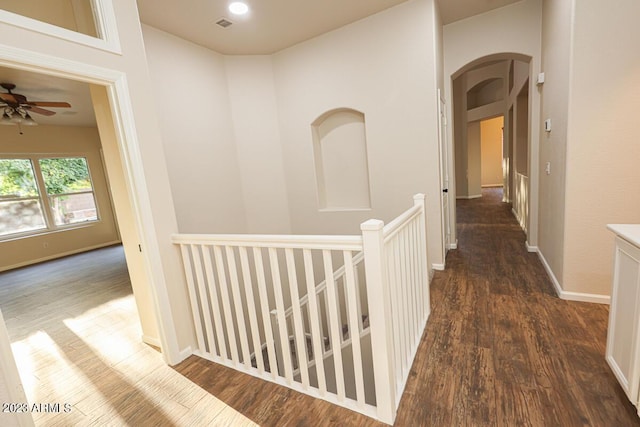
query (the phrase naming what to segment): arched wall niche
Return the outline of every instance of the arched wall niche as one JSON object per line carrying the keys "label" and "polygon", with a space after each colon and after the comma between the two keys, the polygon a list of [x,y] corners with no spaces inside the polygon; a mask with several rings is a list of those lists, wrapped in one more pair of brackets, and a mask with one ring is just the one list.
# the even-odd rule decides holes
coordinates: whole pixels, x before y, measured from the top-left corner
{"label": "arched wall niche", "polygon": [[313,147],[319,210],[325,211],[367,210],[371,208],[367,148],[364,113],[350,108],[337,108],[325,112],[312,122]]}

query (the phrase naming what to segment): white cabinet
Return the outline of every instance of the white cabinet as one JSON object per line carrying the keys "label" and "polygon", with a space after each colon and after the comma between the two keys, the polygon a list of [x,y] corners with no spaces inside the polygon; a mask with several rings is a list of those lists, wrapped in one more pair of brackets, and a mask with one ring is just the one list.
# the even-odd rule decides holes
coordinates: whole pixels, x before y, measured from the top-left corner
{"label": "white cabinet", "polygon": [[614,267],[606,353],[606,359],[608,363],[631,402],[637,407],[639,402],[640,370],[640,225],[628,225],[609,225],[608,228],[616,233],[615,246]]}

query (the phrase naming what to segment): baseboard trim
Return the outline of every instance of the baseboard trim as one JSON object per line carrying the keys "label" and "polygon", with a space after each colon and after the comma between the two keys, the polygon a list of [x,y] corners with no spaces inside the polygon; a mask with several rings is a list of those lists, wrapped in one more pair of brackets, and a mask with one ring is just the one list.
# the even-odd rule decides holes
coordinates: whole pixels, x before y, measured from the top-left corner
{"label": "baseboard trim", "polygon": [[[610,304],[610,296],[597,294],[582,293],[578,292],[564,291],[541,251],[536,247],[529,247],[527,244],[527,249],[531,252],[536,252],[544,267],[554,286],[557,295],[560,299],[572,301],[605,304]],[[535,251],[530,249],[535,248]]]}
{"label": "baseboard trim", "polygon": [[538,247],[536,246],[530,246],[528,242],[525,242],[526,247],[528,252],[533,253],[538,253],[539,251]]}
{"label": "baseboard trim", "polygon": [[11,265],[5,266],[0,267],[0,272],[6,271],[31,265],[51,260],[94,250],[102,248],[116,245],[121,244],[121,240],[116,240],[100,244],[64,252],[54,254],[49,256],[43,257],[36,259],[29,260]]}
{"label": "baseboard trim", "polygon": [[142,341],[150,345],[161,349],[161,344],[159,339],[154,337],[153,337],[143,334],[142,337]]}
{"label": "baseboard trim", "polygon": [[443,264],[434,264],[436,263],[432,264],[432,269],[435,270],[441,271],[445,270],[445,265]]}
{"label": "baseboard trim", "polygon": [[456,196],[456,199],[463,199],[467,200],[481,198],[482,196],[482,194],[476,194],[478,195],[460,196]]}
{"label": "baseboard trim", "polygon": [[502,188],[503,186],[503,184],[485,184],[480,186],[482,187],[480,188]]}
{"label": "baseboard trim", "polygon": [[179,360],[176,364],[186,359],[190,356],[194,354],[193,350],[192,350],[191,346],[189,346],[184,349],[179,351]]}

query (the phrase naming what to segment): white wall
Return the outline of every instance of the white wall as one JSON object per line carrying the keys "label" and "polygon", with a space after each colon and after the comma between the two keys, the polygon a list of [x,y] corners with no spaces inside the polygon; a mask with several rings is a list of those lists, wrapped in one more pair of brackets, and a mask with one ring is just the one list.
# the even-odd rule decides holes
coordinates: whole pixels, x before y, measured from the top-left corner
{"label": "white wall", "polygon": [[241,233],[246,231],[246,221],[240,171],[236,146],[224,57],[212,51],[151,27],[142,26],[150,73],[155,89],[154,94],[155,106],[158,112],[172,191],[180,232],[187,233]]}
{"label": "white wall", "polygon": [[[451,78],[465,71],[464,67],[481,58],[493,55],[493,59],[504,59],[519,55],[531,56],[530,71],[535,76],[540,70],[541,40],[541,0],[524,0],[519,2],[459,21],[444,26],[444,64],[446,84],[446,97],[449,108],[448,116],[452,117],[451,103],[452,99],[452,87]],[[532,165],[537,165],[538,161],[539,118],[540,102],[534,83],[530,82],[529,110],[532,125],[530,138],[532,142],[530,160]],[[530,181],[533,188],[531,192],[528,243],[534,247],[537,243],[537,191],[538,171],[537,166],[531,173]],[[451,211],[455,209],[455,198],[452,198]],[[453,134],[451,129],[449,139],[453,141]],[[449,166],[453,169],[453,163]]]}
{"label": "white wall", "polygon": [[640,223],[640,169],[637,164],[640,157],[640,134],[638,127],[640,104],[640,27],[636,24],[640,12],[640,2],[633,0],[620,0],[613,5],[594,0],[573,1],[575,10],[568,109],[567,143],[566,208],[563,289],[568,292],[609,295],[611,283],[613,236],[604,228],[607,223]]}
{"label": "white wall", "polygon": [[[568,122],[568,102],[571,48],[570,39],[572,31],[572,2],[561,0],[545,0],[543,10],[542,43],[542,69],[545,74],[545,82],[541,89],[541,122],[550,117],[553,125],[553,132],[541,132],[539,146],[541,171],[539,184],[540,208],[538,245],[540,253],[545,259],[553,274],[558,278],[563,277],[564,255],[565,192],[567,128]],[[543,170],[548,161],[551,166],[551,174],[547,175]]]}
{"label": "white wall", "polygon": [[[413,0],[275,54],[274,65],[284,163],[293,233],[359,233],[359,223],[373,216],[388,221],[409,207],[413,193],[425,192],[427,196],[429,248],[433,263],[442,264],[440,215],[439,160],[437,133],[437,72],[434,3],[430,0]],[[343,107],[352,108],[365,114],[372,210],[368,211],[346,212],[319,212],[314,171],[311,123],[326,111]]]}
{"label": "white wall", "polygon": [[243,192],[243,198],[247,221],[247,233],[287,234],[291,232],[291,225],[283,162],[272,60],[271,56],[225,56],[224,61],[230,100],[232,121]]}

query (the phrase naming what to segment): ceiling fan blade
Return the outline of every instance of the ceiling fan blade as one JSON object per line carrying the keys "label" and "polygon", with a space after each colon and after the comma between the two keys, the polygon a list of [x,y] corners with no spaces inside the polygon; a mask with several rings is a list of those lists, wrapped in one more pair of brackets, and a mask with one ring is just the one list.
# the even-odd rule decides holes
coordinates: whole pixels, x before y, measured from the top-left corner
{"label": "ceiling fan blade", "polygon": [[48,110],[34,106],[29,106],[31,105],[23,107],[27,110],[27,111],[47,116],[51,116],[55,114],[57,114],[53,111]]}
{"label": "ceiling fan blade", "polygon": [[0,100],[1,98],[4,102],[11,103],[19,103],[13,94],[5,93],[0,93]]}
{"label": "ceiling fan blade", "polygon": [[25,103],[32,106],[34,106],[53,107],[60,108],[70,108],[71,106],[69,103],[65,102],[46,102],[48,101],[40,102],[33,102],[29,101]]}

